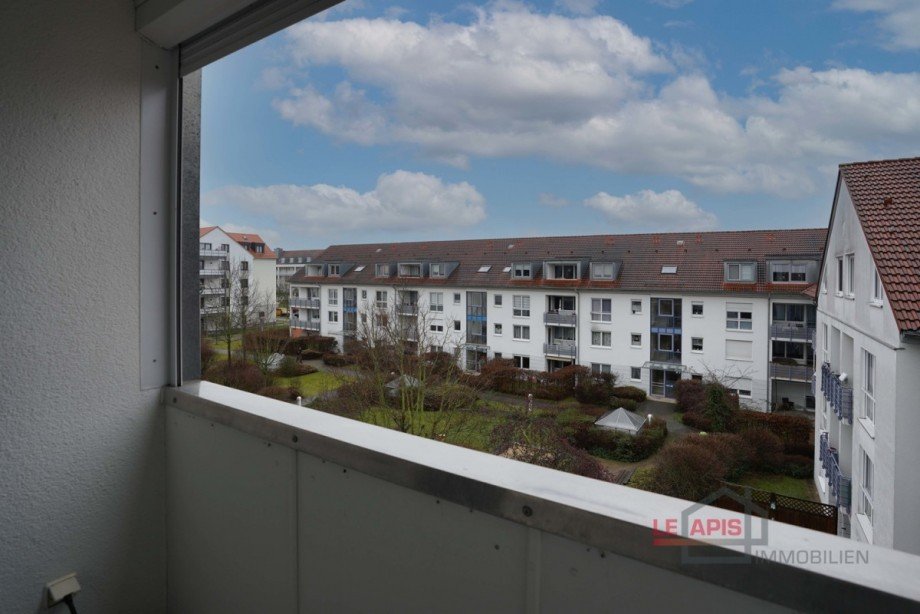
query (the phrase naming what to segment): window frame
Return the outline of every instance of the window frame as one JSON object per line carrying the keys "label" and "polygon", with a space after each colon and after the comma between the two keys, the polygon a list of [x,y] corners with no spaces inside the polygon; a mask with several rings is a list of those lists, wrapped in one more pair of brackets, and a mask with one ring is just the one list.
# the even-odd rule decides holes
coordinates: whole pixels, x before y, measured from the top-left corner
{"label": "window frame", "polygon": [[[600,323],[612,323],[612,299],[599,297],[595,298],[591,297],[591,322]],[[595,303],[600,302],[600,309],[595,311]],[[604,309],[605,305],[606,301],[606,310]],[[600,318],[597,317],[599,314]]]}
{"label": "window frame", "polygon": [[438,291],[436,292],[429,292],[429,310],[432,312],[444,313],[443,292]]}
{"label": "window frame", "polygon": [[[512,279],[533,279],[533,264],[512,264]],[[522,273],[526,270],[527,275],[519,274],[519,272]]]}
{"label": "window frame", "polygon": [[[641,371],[641,367],[630,367],[630,380],[633,381],[640,381],[642,380]],[[635,372],[636,372],[638,371],[639,376],[635,378]]]}
{"label": "window frame", "polygon": [[884,301],[884,288],[876,265],[873,262],[872,267],[872,286],[870,300],[870,304],[877,306],[881,306]]}
{"label": "window frame", "polygon": [[[531,336],[530,325],[520,324],[514,324],[512,332],[512,339],[516,341],[531,341]],[[526,332],[526,337],[522,335]]]}
{"label": "window frame", "polygon": [[877,378],[877,360],[875,355],[862,347],[862,381],[861,385],[862,393],[862,418],[866,420],[871,424],[875,424],[875,414],[877,406],[876,402],[875,393]]}
{"label": "window frame", "polygon": [[849,253],[845,255],[845,268],[846,272],[845,275],[845,288],[844,293],[847,298],[855,298],[855,280],[856,282],[855,272],[856,264],[855,253]]}
{"label": "window frame", "polygon": [[[702,353],[704,350],[704,337],[691,337],[691,352],[698,353]],[[697,349],[696,344],[697,340],[699,342],[699,346]]]}
{"label": "window frame", "polygon": [[[591,330],[591,347],[608,349],[612,348],[612,334],[610,331],[600,330]],[[600,343],[595,343],[595,336],[600,335]],[[606,339],[607,343],[603,343]]]}
{"label": "window frame", "polygon": [[531,315],[531,299],[530,295],[512,295],[512,317],[529,318]]}

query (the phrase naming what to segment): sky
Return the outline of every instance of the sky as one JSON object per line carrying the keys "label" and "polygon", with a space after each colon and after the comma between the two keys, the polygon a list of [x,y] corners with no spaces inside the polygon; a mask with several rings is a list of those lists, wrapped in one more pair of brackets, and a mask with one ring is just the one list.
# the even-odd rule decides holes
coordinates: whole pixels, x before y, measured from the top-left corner
{"label": "sky", "polygon": [[341,243],[581,234],[827,226],[839,163],[920,155],[920,2],[909,0],[575,0],[470,2],[348,0],[204,68],[202,80],[202,223],[236,231],[259,232],[272,248],[307,249]]}

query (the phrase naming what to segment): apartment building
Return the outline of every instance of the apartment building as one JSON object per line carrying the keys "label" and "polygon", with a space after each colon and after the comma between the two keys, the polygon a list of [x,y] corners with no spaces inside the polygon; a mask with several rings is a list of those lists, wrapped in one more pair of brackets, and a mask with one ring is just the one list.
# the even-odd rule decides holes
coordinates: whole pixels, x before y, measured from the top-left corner
{"label": "apartment building", "polygon": [[370,310],[387,310],[415,325],[422,317],[426,345],[458,353],[462,366],[475,372],[486,359],[511,358],[519,368],[551,371],[573,363],[618,375],[620,381],[641,387],[657,397],[672,397],[678,379],[716,375],[737,391],[744,403],[766,411],[771,405],[803,409],[814,408],[812,341],[815,323],[813,296],[826,234],[825,229],[581,236],[331,246],[291,278],[291,335],[318,333],[338,337],[342,344],[359,333]]}
{"label": "apartment building", "polygon": [[202,331],[212,330],[216,325],[216,321],[230,310],[239,310],[242,305],[249,305],[250,300],[257,302],[250,307],[254,316],[260,320],[273,321],[275,316],[276,255],[258,234],[236,233],[227,232],[217,226],[199,228],[199,302]]}
{"label": "apartment building", "polygon": [[841,165],[839,170],[817,303],[817,356],[821,366],[816,431],[815,479],[823,502],[839,505],[841,522],[840,532],[858,540],[920,554],[920,482],[915,471],[920,464],[920,448],[915,441],[920,429],[920,288],[920,158]]}
{"label": "apartment building", "polygon": [[293,275],[307,263],[311,262],[315,258],[324,251],[320,249],[292,250],[285,250],[281,248],[275,248],[276,260],[276,287],[279,294],[279,300],[283,291],[284,296],[288,296],[288,279]]}

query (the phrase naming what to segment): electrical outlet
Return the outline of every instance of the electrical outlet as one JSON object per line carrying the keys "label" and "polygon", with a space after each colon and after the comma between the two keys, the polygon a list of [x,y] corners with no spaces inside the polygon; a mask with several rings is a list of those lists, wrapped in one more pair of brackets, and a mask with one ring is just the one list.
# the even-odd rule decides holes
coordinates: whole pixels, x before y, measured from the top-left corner
{"label": "electrical outlet", "polygon": [[58,604],[66,597],[80,591],[81,587],[77,579],[76,573],[71,573],[46,584],[47,607],[51,607]]}

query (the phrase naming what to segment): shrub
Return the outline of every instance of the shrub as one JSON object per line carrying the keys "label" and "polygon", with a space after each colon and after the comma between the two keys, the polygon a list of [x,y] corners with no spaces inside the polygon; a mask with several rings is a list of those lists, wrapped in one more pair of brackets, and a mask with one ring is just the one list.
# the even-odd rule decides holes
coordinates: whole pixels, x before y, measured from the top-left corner
{"label": "shrub", "polygon": [[680,412],[690,413],[701,412],[704,410],[706,402],[706,393],[702,381],[690,379],[681,379],[675,385],[675,396],[677,403],[677,410]]}
{"label": "shrub", "polygon": [[334,352],[337,347],[337,340],[333,337],[328,337],[309,334],[290,339],[285,348],[285,353],[294,356],[299,356],[305,350],[314,350],[322,354]]}
{"label": "shrub", "polygon": [[427,387],[424,392],[424,410],[429,411],[450,411],[473,408],[479,399],[476,390],[459,383],[444,383],[434,386]]}
{"label": "shrub", "polygon": [[244,333],[242,339],[242,347],[244,351],[259,350],[264,350],[268,352],[275,352],[282,353],[291,341],[288,329],[270,328],[272,329],[257,330],[249,331]]}
{"label": "shrub", "polygon": [[749,468],[752,457],[752,451],[743,438],[737,434],[721,433],[713,433],[704,435],[691,435],[680,441],[682,445],[698,446],[712,451],[723,466],[726,479],[733,480],[737,479]]}
{"label": "shrub", "polygon": [[300,352],[300,358],[302,361],[315,360],[321,359],[323,357],[323,353],[318,350],[310,349],[305,349]]}
{"label": "shrub", "polygon": [[699,501],[716,490],[725,476],[725,468],[713,451],[702,446],[685,444],[681,441],[666,446],[661,452],[650,485],[652,490],[659,493],[694,501]]}
{"label": "shrub", "polygon": [[284,377],[295,377],[314,373],[318,370],[313,366],[299,363],[293,356],[285,356],[281,361],[276,371],[277,375]]}
{"label": "shrub", "polygon": [[758,428],[743,430],[740,436],[747,446],[751,454],[751,464],[756,470],[771,471],[778,467],[782,457],[783,445],[779,437],[766,429]]}
{"label": "shrub", "polygon": [[627,484],[630,487],[647,491],[652,491],[654,487],[654,481],[655,467],[637,467]]}
{"label": "shrub", "polygon": [[706,399],[704,414],[711,422],[711,430],[719,432],[725,432],[733,430],[734,424],[734,417],[738,404],[737,397],[721,384],[717,383],[709,383],[705,385]]}
{"label": "shrub", "polygon": [[[770,414],[756,411],[742,411],[737,413],[736,420],[739,430],[744,430],[750,428],[763,428],[767,429],[779,437],[786,446],[813,446],[813,422],[808,418],[804,416]],[[799,452],[803,449],[799,447]]]}
{"label": "shrub", "polygon": [[580,365],[573,364],[543,375],[543,379],[548,386],[561,388],[564,392],[563,399],[567,396],[575,396],[576,387],[582,382],[591,377],[590,369]]}
{"label": "shrub", "polygon": [[260,389],[257,394],[283,401],[295,401],[300,394],[299,390],[295,387],[275,386],[271,386]]}
{"label": "shrub", "polygon": [[645,426],[638,435],[632,435],[600,427],[592,426],[575,430],[573,437],[574,444],[595,456],[625,462],[634,462],[646,459],[653,454],[660,448],[667,436],[667,427],[665,421],[658,419],[653,419],[651,423]]}
{"label": "shrub", "polygon": [[216,360],[216,353],[210,341],[204,338],[201,340],[200,355],[200,362],[201,372],[204,373],[208,371]]}
{"label": "shrub", "polygon": [[587,404],[605,405],[609,403],[617,376],[607,373],[594,374],[589,372],[587,374],[576,378],[574,385],[573,393],[575,397],[579,402]]}
{"label": "shrub", "polygon": [[813,444],[809,442],[805,444],[784,442],[783,450],[785,454],[805,456],[810,458],[814,458],[815,449]]}
{"label": "shrub", "polygon": [[634,412],[638,410],[639,404],[637,401],[631,399],[625,398],[611,397],[609,401],[610,407],[615,409],[621,407],[629,411]]}
{"label": "shrub", "polygon": [[697,411],[685,412],[682,417],[682,423],[689,427],[700,431],[707,432],[712,431],[712,422],[703,412]]}
{"label": "shrub", "polygon": [[323,361],[326,365],[334,367],[343,367],[355,364],[355,360],[353,356],[346,354],[339,354],[327,353],[323,355]]}
{"label": "shrub", "polygon": [[577,438],[577,432],[592,427],[596,417],[583,412],[578,408],[566,408],[555,415],[554,419],[557,425],[561,428],[564,435],[568,438],[570,442],[575,442]]}
{"label": "shrub", "polygon": [[633,386],[615,386],[611,392],[613,396],[622,399],[626,399],[634,401],[638,404],[645,402],[647,399],[647,393],[640,388]]}
{"label": "shrub", "polygon": [[790,477],[797,478],[807,478],[813,476],[813,458],[801,455],[787,454],[781,457],[780,466],[781,473]]}
{"label": "shrub", "polygon": [[210,381],[241,390],[254,393],[272,384],[255,364],[238,361],[230,363],[225,362],[216,364],[205,374],[205,379]]}

